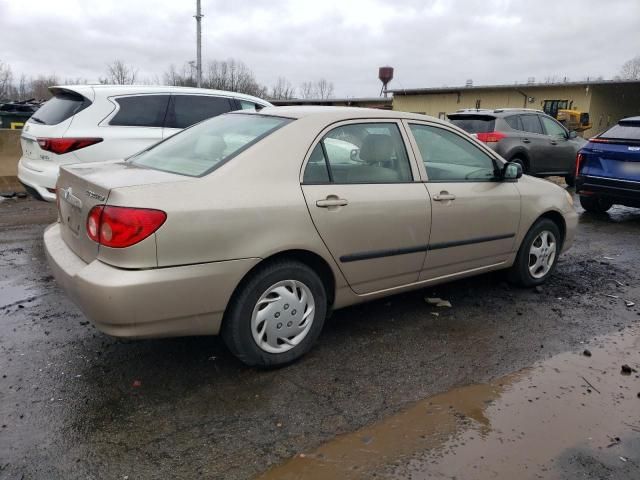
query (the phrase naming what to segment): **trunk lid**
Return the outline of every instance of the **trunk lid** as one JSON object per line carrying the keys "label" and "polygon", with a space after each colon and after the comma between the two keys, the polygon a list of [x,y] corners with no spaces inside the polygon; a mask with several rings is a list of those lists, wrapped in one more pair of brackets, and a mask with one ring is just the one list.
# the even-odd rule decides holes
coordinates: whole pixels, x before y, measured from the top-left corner
{"label": "trunk lid", "polygon": [[[110,192],[114,189],[138,185],[194,180],[187,177],[160,171],[142,168],[123,161],[115,161],[89,164],[77,164],[61,167],[57,185],[58,195],[59,220],[61,225],[62,236],[68,247],[87,263],[93,261],[98,255],[100,246],[87,235],[86,224],[89,213],[94,206],[107,204]],[[134,207],[140,205],[121,205]]]}
{"label": "trunk lid", "polygon": [[590,143],[581,151],[583,158],[580,171],[582,175],[591,176],[631,181],[640,181],[640,144],[633,145],[620,143]]}

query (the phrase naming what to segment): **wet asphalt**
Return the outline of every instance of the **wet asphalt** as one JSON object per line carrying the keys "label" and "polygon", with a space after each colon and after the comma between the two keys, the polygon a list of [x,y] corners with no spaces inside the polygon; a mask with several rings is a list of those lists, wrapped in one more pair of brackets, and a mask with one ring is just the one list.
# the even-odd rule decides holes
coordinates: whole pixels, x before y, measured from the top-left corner
{"label": "wet asphalt", "polygon": [[[490,382],[563,352],[579,352],[598,335],[631,332],[640,321],[640,284],[639,259],[640,211],[617,207],[600,217],[581,212],[576,246],[561,258],[556,274],[540,291],[514,288],[498,272],[340,310],[326,324],[317,346],[298,363],[279,370],[263,371],[246,368],[231,356],[219,339],[210,337],[128,341],[110,338],[95,330],[55,283],[45,261],[41,238],[45,226],[55,219],[55,207],[31,200],[5,200],[0,207],[0,479],[248,478],[269,471],[288,459],[314,449],[340,435],[353,432],[402,412],[428,397],[468,385]],[[619,471],[604,472],[587,458],[567,465],[567,478],[624,478]],[[453,308],[435,308],[423,301],[426,295],[449,299]],[[379,477],[404,477],[400,471],[383,464],[375,474]],[[640,441],[626,456],[640,463]],[[537,478],[553,478],[542,470]],[[624,300],[636,302],[628,308]]]}

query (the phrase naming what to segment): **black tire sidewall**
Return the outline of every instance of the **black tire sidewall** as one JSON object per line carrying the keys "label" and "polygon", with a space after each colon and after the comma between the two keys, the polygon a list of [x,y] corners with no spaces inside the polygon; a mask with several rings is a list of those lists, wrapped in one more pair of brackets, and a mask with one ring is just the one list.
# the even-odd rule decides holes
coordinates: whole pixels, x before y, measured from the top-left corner
{"label": "black tire sidewall", "polygon": [[613,203],[598,196],[588,196],[580,195],[580,203],[583,209],[588,212],[593,213],[606,213],[613,205]]}
{"label": "black tire sidewall", "polygon": [[[270,264],[253,273],[246,283],[240,287],[233,299],[228,313],[225,317],[222,330],[222,336],[225,342],[234,355],[247,365],[262,367],[274,367],[286,365],[294,361],[309,351],[319,336],[323,326],[327,310],[327,298],[324,284],[318,275],[310,268],[304,264],[292,261],[283,261]],[[251,331],[251,317],[256,304],[263,293],[273,285],[284,280],[296,280],[305,284],[312,293],[315,305],[314,319],[310,330],[300,344],[287,352],[275,354],[264,351],[256,344]]]}
{"label": "black tire sidewall", "polygon": [[[545,282],[555,271],[562,246],[563,240],[560,230],[556,224],[550,219],[544,218],[539,220],[530,228],[522,242],[515,261],[511,271],[511,279],[518,284],[525,287],[537,286]],[[551,268],[544,277],[539,278],[534,278],[529,271],[529,254],[532,243],[540,233],[545,230],[552,232],[556,240],[556,256],[553,264]]]}

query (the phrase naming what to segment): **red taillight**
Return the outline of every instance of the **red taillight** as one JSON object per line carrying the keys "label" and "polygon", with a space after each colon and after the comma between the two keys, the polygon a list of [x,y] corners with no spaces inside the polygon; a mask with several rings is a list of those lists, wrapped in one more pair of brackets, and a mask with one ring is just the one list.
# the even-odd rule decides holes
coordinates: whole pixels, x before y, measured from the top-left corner
{"label": "red taillight", "polygon": [[576,159],[576,163],[575,176],[577,177],[579,174],[581,166],[581,164],[584,158],[583,154],[579,153],[578,152]]}
{"label": "red taillight", "polygon": [[58,154],[64,154],[102,142],[103,138],[38,138],[37,140],[39,145],[43,150],[52,152]]}
{"label": "red taillight", "polygon": [[611,143],[610,140],[607,139],[594,137],[589,139],[589,142],[594,143]]}
{"label": "red taillight", "polygon": [[165,222],[167,215],[162,210],[107,206],[100,205],[92,208],[88,215],[86,227],[89,238],[102,245],[113,248],[125,248],[140,242],[152,234]]}
{"label": "red taillight", "polygon": [[476,135],[479,140],[486,143],[495,142],[497,142],[501,140],[507,136],[504,133],[495,131],[497,132],[493,132],[477,133]]}

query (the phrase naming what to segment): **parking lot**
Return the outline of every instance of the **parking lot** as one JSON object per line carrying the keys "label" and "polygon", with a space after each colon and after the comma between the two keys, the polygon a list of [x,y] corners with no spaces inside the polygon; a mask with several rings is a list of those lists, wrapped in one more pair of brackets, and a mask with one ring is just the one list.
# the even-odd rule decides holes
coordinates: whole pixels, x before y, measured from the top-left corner
{"label": "parking lot", "polygon": [[[579,359],[594,375],[564,370],[557,397],[564,399],[557,418],[546,427],[550,439],[560,435],[571,421],[581,423],[579,414],[569,418],[560,413],[597,398],[585,415],[584,427],[564,436],[581,448],[569,451],[563,443],[546,452],[537,442],[528,443],[518,416],[494,412],[482,438],[498,452],[501,444],[517,442],[530,452],[531,473],[556,472],[555,478],[574,478],[585,473],[595,478],[638,478],[640,474],[640,436],[637,415],[640,406],[638,374],[619,375],[622,363],[638,369],[638,323],[640,312],[640,274],[635,267],[640,259],[637,247],[640,211],[617,206],[602,217],[581,213],[576,245],[560,259],[557,272],[544,287],[530,290],[511,287],[498,272],[337,311],[325,326],[318,345],[298,363],[278,370],[266,371],[246,368],[230,354],[219,339],[206,337],[159,340],[122,341],[102,335],[81,314],[54,282],[43,255],[42,234],[46,225],[55,220],[55,204],[13,199],[0,202],[0,464],[0,478],[243,478],[263,474],[270,478],[331,478],[327,465],[340,465],[343,477],[425,478],[431,475],[424,465],[446,465],[445,441],[465,434],[465,425],[442,421],[436,429],[412,420],[413,432],[433,441],[417,445],[410,435],[393,436],[395,420],[426,402],[458,410],[474,422],[477,412],[506,393],[489,394],[481,385],[509,385],[501,378],[535,364],[547,374],[530,381],[542,385],[565,358]],[[428,295],[450,300],[452,308],[433,308],[423,300]],[[474,463],[468,462],[457,478],[485,478],[472,475]],[[324,452],[339,451],[340,462],[323,463]],[[509,401],[526,407],[532,400],[518,394]],[[374,451],[377,461],[351,454],[364,450]],[[593,367],[585,363],[584,349],[593,349]],[[618,414],[605,428],[592,419],[609,417]],[[466,407],[454,403],[462,397],[470,399]],[[385,448],[385,435],[397,448]],[[503,467],[518,459],[503,458]],[[463,447],[447,444],[448,451]],[[370,433],[357,433],[371,425]]]}

